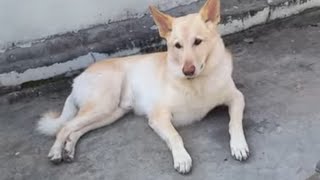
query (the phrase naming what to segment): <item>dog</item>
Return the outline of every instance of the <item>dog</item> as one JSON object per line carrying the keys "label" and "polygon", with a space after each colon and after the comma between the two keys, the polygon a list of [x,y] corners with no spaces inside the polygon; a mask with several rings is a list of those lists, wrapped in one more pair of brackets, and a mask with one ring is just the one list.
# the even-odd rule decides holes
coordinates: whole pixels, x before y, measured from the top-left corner
{"label": "dog", "polygon": [[150,54],[131,56],[100,61],[90,66],[74,80],[72,91],[66,100],[61,114],[53,113],[46,113],[38,123],[38,130],[44,134],[55,135],[56,139],[48,155],[49,159],[54,163],[59,163],[63,161],[70,162],[74,159],[76,144],[80,137],[89,131],[111,124],[119,119],[128,112],[133,111],[137,114],[146,116],[150,127],[164,140],[172,153],[174,168],[181,174],[190,172],[192,165],[192,160],[185,147],[182,139],[175,127],[181,125],[186,125],[202,119],[211,110],[217,106],[222,105],[228,106],[230,118],[229,127],[231,154],[239,161],[249,158],[249,151],[242,124],[245,103],[243,94],[237,89],[232,78],[232,57],[230,53],[225,47],[217,28],[220,21],[220,0],[208,0],[199,12],[180,17],[173,17],[160,11],[153,6],[149,7],[154,20],[158,28],[160,36],[166,40],[168,51]]}

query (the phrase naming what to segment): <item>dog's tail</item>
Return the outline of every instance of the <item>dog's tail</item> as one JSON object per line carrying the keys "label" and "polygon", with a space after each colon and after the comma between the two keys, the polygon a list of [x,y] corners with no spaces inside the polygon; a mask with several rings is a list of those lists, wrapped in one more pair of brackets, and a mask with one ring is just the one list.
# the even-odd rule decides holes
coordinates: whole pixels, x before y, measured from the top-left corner
{"label": "dog's tail", "polygon": [[37,125],[37,130],[42,134],[48,135],[49,136],[53,136],[57,134],[57,133],[66,122],[66,121],[70,120],[76,116],[78,110],[76,106],[72,97],[72,93],[71,95],[69,95],[65,102],[62,112],[60,116],[59,115],[57,112],[54,112],[50,111],[44,114],[40,120]]}

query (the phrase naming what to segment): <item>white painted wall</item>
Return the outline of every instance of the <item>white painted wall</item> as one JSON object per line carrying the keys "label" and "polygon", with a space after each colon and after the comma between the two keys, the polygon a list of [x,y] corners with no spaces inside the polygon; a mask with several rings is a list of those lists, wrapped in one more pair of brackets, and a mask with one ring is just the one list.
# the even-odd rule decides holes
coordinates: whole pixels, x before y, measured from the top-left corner
{"label": "white painted wall", "polygon": [[94,25],[106,23],[109,21],[114,21],[141,16],[148,11],[148,5],[158,5],[163,11],[184,4],[188,4],[198,0],[0,0],[0,49],[2,49],[14,42],[27,42],[35,39],[39,39],[51,35],[64,33],[70,31],[76,31],[80,29],[89,27]]}
{"label": "white painted wall", "polygon": [[[116,20],[143,15],[147,10],[147,4],[153,4],[160,5],[160,8],[164,10],[184,4],[190,3],[197,0],[134,0],[125,2],[130,0],[116,0],[116,2],[104,0],[11,0],[0,0],[0,54],[1,52],[1,45],[14,41],[28,41],[54,34],[76,30],[98,24],[105,23],[107,19]],[[62,63],[57,63],[50,66],[33,68],[21,73],[14,71],[7,73],[0,74],[0,86],[15,86],[30,81],[35,81],[52,77],[63,74],[71,70],[76,70],[84,68],[96,60],[110,57],[109,55],[91,53]],[[231,20],[224,24],[220,24],[220,32],[224,35],[244,30],[252,26],[265,23],[270,20],[287,17],[301,12],[306,9],[314,7],[320,7],[320,0],[309,0],[305,2],[299,1],[296,4],[288,6],[286,5],[274,8],[267,7],[261,10],[252,16],[244,17],[242,19],[227,17]],[[140,49],[134,48],[120,51],[110,56],[124,56],[139,53]]]}

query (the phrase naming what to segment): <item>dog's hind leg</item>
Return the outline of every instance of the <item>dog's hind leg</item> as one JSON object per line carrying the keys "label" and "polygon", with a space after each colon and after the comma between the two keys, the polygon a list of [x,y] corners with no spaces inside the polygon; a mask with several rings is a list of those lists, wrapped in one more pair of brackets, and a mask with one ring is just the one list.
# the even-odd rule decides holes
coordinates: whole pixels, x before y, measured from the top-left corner
{"label": "dog's hind leg", "polygon": [[68,137],[64,148],[63,156],[63,160],[67,162],[72,162],[74,158],[75,150],[76,145],[81,136],[90,131],[96,129],[110,124],[114,122],[118,119],[122,117],[124,114],[128,112],[128,110],[122,108],[118,108],[113,112],[105,117],[96,119],[96,121],[89,124],[76,131],[72,132],[71,133]]}
{"label": "dog's hind leg", "polygon": [[80,110],[77,116],[73,119],[65,124],[58,133],[55,141],[49,152],[48,156],[50,160],[54,163],[60,163],[62,159],[62,150],[68,137],[71,133],[80,129],[88,125],[93,122],[99,121],[107,115],[108,114],[102,111],[100,112],[101,109],[89,108],[85,108],[85,111],[84,109]]}
{"label": "dog's hind leg", "polygon": [[68,137],[71,133],[79,130],[91,124],[101,120],[107,117],[118,108],[119,100],[117,100],[121,98],[107,98],[110,99],[110,103],[106,103],[105,99],[101,99],[103,103],[99,103],[99,101],[97,100],[91,101],[95,103],[88,102],[80,107],[80,108],[77,115],[71,120],[66,122],[56,136],[56,139],[50,151],[48,156],[50,160],[54,163],[58,163],[61,162],[62,158],[62,151]]}
{"label": "dog's hind leg", "polygon": [[[58,163],[62,161],[62,152],[66,143],[67,139],[72,132],[75,132],[91,124],[101,120],[107,117],[119,108],[120,105],[123,86],[123,76],[120,72],[112,71],[111,70],[104,73],[97,74],[93,73],[85,73],[81,75],[76,79],[74,83],[74,87],[73,91],[75,100],[79,108],[77,115],[72,119],[64,124],[59,131],[56,136],[56,140],[51,148],[48,156],[50,160],[54,163]],[[108,82],[106,84],[100,82]]]}

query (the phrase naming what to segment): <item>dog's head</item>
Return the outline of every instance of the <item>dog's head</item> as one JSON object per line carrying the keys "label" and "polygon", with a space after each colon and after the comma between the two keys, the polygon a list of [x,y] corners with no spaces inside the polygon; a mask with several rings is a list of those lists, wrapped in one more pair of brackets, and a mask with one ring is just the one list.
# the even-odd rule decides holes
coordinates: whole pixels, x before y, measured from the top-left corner
{"label": "dog's head", "polygon": [[195,14],[191,14],[181,17],[175,18],[169,15],[163,13],[151,5],[150,10],[154,20],[158,27],[160,36],[166,39],[168,52],[168,63],[169,67],[178,77],[189,78],[193,78],[199,75],[205,67],[209,56],[214,47],[214,44],[220,36],[217,30],[217,26],[220,20],[220,0],[208,0],[201,9],[199,13]]}

